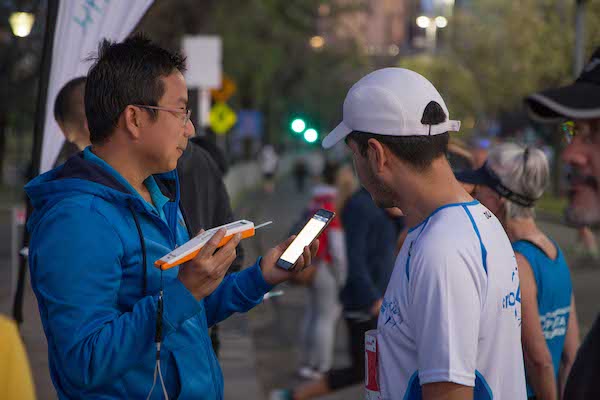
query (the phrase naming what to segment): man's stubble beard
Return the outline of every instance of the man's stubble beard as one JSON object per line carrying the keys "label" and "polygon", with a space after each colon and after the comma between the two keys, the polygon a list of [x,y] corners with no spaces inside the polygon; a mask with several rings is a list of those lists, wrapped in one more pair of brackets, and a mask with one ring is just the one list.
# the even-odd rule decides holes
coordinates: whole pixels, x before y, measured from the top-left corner
{"label": "man's stubble beard", "polygon": [[374,174],[369,170],[368,173],[370,175],[369,178],[376,193],[375,194],[371,193],[371,196],[376,205],[380,208],[386,208],[397,207],[398,205],[395,200],[394,192],[383,182]]}

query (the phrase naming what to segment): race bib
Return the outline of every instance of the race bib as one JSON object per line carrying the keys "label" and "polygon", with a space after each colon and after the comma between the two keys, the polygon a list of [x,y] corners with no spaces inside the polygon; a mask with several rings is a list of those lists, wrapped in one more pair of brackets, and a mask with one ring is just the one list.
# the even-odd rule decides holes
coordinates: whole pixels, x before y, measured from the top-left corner
{"label": "race bib", "polygon": [[378,330],[370,330],[365,333],[365,386],[366,400],[383,400],[380,391],[378,379],[378,368],[377,345],[377,340]]}

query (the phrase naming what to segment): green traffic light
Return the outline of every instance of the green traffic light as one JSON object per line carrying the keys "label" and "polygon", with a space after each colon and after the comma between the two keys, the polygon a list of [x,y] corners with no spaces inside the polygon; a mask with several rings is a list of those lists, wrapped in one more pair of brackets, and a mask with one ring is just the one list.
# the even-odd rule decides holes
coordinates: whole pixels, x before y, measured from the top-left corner
{"label": "green traffic light", "polygon": [[297,118],[293,120],[291,124],[291,128],[294,132],[298,133],[302,133],[305,129],[306,128],[306,124],[305,121],[299,118]]}
{"label": "green traffic light", "polygon": [[309,129],[307,129],[304,134],[304,138],[307,142],[312,143],[314,143],[318,138],[318,134],[316,130],[311,128]]}

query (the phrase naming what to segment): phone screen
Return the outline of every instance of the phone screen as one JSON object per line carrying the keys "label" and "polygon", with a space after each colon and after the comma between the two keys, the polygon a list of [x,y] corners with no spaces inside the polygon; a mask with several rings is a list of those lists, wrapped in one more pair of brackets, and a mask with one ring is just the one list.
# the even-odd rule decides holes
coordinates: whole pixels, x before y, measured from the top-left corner
{"label": "phone screen", "polygon": [[295,264],[299,257],[302,255],[304,247],[308,246],[319,234],[328,222],[329,218],[316,214],[315,214],[302,229],[298,235],[282,255],[280,258],[281,259],[291,264]]}

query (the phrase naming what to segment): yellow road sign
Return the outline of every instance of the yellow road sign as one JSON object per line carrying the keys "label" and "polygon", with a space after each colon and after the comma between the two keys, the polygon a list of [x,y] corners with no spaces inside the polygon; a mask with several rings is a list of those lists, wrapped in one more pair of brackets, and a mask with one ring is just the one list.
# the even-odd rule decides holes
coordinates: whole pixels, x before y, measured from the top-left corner
{"label": "yellow road sign", "polygon": [[226,133],[234,126],[237,121],[237,115],[226,103],[220,102],[214,105],[211,110],[209,116],[209,121],[211,129],[216,133],[222,135]]}

